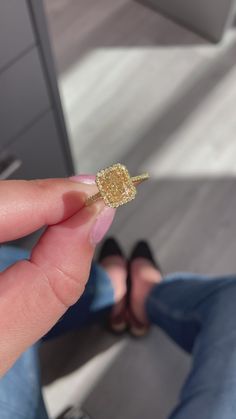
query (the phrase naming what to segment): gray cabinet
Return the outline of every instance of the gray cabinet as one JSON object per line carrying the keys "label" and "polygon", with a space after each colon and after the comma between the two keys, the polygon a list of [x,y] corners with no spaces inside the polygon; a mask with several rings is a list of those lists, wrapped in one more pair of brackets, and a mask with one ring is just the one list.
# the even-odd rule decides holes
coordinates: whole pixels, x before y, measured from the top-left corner
{"label": "gray cabinet", "polygon": [[5,71],[0,74],[0,125],[1,129],[0,146],[2,146],[13,140],[46,110],[50,108],[50,98],[37,48],[34,47]]}
{"label": "gray cabinet", "polygon": [[[1,0],[0,5],[0,179],[11,177],[30,179],[36,177],[40,178],[61,176],[65,176],[73,173],[73,165],[58,91],[57,80],[52,57],[43,6],[42,0]],[[41,159],[44,154],[46,164],[41,164]],[[21,165],[13,163],[17,161]]]}
{"label": "gray cabinet", "polygon": [[[46,22],[43,7],[42,0],[0,0],[0,7],[0,179],[28,179],[54,177],[64,177],[73,174],[73,165],[57,84],[57,79],[51,52]],[[23,241],[23,245],[29,247],[35,237],[29,237]]]}
{"label": "gray cabinet", "polygon": [[1,0],[0,3],[0,71],[11,62],[16,59],[28,49],[35,44],[35,37],[28,6],[26,0]]}
{"label": "gray cabinet", "polygon": [[54,170],[53,172],[55,177],[62,177],[67,175],[65,169],[66,165],[65,156],[61,147],[58,147],[58,137],[59,135],[53,112],[50,110],[18,138],[18,141],[13,142],[6,150],[6,156],[11,157],[12,161],[17,160],[19,168],[12,174],[8,177],[15,179],[23,179],[21,178],[34,179],[41,178],[43,172],[43,178],[51,177],[52,173],[52,159],[53,161]]}

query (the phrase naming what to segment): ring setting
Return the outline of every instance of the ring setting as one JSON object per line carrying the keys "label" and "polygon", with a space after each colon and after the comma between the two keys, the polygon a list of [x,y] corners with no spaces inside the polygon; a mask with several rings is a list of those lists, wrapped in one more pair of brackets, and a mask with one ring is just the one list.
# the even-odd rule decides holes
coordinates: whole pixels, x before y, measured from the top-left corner
{"label": "ring setting", "polygon": [[105,204],[106,205],[113,208],[117,208],[131,201],[135,198],[137,191],[136,186],[150,177],[147,173],[133,177],[131,177],[127,169],[123,164],[117,163],[107,168],[102,170],[97,173],[95,182],[98,188],[99,192],[92,196],[87,198],[85,203],[86,207],[99,199],[103,199]]}

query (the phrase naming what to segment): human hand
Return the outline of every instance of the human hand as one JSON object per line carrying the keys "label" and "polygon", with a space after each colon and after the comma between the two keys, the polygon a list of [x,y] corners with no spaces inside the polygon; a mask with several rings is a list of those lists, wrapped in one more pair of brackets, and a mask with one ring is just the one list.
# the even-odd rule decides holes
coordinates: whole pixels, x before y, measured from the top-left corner
{"label": "human hand", "polygon": [[85,207],[84,203],[87,196],[97,192],[93,176],[79,176],[74,178],[64,179],[52,179],[28,181],[0,181],[0,243],[16,239],[26,235],[44,226],[48,226],[33,250],[29,261],[25,260],[17,262],[0,274],[0,376],[4,374],[12,365],[19,355],[46,333],[51,328],[70,306],[76,302],[82,294],[87,281],[94,252],[95,246],[102,238],[110,226],[116,210],[105,207],[102,200],[98,201],[91,206]]}

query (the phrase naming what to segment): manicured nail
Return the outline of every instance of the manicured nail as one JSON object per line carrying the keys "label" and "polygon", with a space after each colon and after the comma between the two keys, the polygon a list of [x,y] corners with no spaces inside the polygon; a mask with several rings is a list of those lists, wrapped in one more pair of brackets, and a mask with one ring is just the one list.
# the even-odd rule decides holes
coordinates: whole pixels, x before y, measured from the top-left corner
{"label": "manicured nail", "polygon": [[90,233],[90,241],[93,246],[97,245],[104,237],[111,225],[115,215],[116,210],[112,208],[106,206],[98,216],[94,224]]}
{"label": "manicured nail", "polygon": [[[98,212],[94,223],[90,232],[90,241],[93,246],[96,246],[103,238],[109,229],[113,221],[116,211],[115,209],[109,207],[105,207],[104,206],[102,210],[100,203],[101,203],[103,207],[102,201],[95,204]],[[76,182],[79,182],[90,185],[95,184],[95,175],[90,175],[85,174],[81,175],[71,176],[69,179]]]}
{"label": "manicured nail", "polygon": [[95,184],[95,176],[93,175],[83,174],[81,175],[77,175],[70,177],[69,176],[69,180],[86,184]]}

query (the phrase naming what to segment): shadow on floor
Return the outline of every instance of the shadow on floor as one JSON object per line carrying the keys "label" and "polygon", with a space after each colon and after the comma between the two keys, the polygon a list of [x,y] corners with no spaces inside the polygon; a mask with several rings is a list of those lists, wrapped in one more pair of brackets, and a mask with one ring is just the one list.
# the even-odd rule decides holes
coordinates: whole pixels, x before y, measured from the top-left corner
{"label": "shadow on floor", "polygon": [[122,350],[100,379],[94,386],[82,403],[82,407],[90,414],[92,418],[101,419],[107,419],[111,418],[116,419],[126,418],[130,419],[145,418],[150,419],[154,418],[162,419],[166,419],[177,402],[177,396],[182,386],[190,366],[190,359],[185,353],[180,350],[157,328],[153,328],[150,334],[145,338],[140,340],[128,338],[125,345]]}
{"label": "shadow on floor", "polygon": [[199,178],[165,178],[157,181],[151,180],[139,188],[139,194],[133,203],[124,207],[117,215],[112,228],[112,234],[118,238],[128,254],[135,241],[144,238],[149,240],[165,274],[177,271],[190,271],[202,274],[216,275],[225,274],[232,274],[236,272],[235,246],[236,226],[235,220],[236,196],[236,178],[231,176],[219,178],[203,177]]}
{"label": "shadow on floor", "polygon": [[97,325],[93,325],[79,331],[72,331],[62,336],[50,340],[42,344],[40,350],[40,354],[42,370],[43,385],[47,385],[55,380],[64,376],[78,369],[100,353],[104,352],[117,342],[120,339],[104,330],[104,327]]}
{"label": "shadow on floor", "polygon": [[[59,73],[62,73],[72,67],[74,63],[82,59],[84,55],[88,54],[94,50],[106,48],[132,48],[145,47],[149,48],[161,46],[165,47],[172,46],[185,46],[206,44],[206,40],[182,27],[170,20],[142,5],[129,0],[121,1],[110,13],[105,0],[99,3],[99,14],[92,13],[88,5],[84,6],[83,0],[78,0],[72,7],[68,7],[68,2],[61,6],[61,10],[56,13],[49,10],[51,23],[54,28],[53,20],[56,22],[52,37],[59,38],[64,34],[63,40],[65,45],[68,31],[73,30],[73,37],[74,43],[70,42],[60,55],[58,66]],[[77,33],[74,29],[75,22],[78,29]],[[90,25],[84,25],[86,18]]]}
{"label": "shadow on floor", "polygon": [[[94,370],[95,376],[93,382],[81,397],[81,386],[83,382],[76,382],[68,393],[67,381],[64,382],[68,396],[68,405],[79,406],[93,418],[100,419],[119,419],[123,417],[133,419],[145,417],[151,419],[154,414],[160,419],[165,419],[177,402],[177,395],[189,370],[190,358],[174,345],[158,328],[153,328],[147,337],[139,340],[122,336],[123,346],[111,363],[108,361],[107,367],[103,368],[103,373],[96,377],[96,369]],[[109,345],[119,343],[119,339],[115,339],[102,331],[92,327],[82,332],[75,332],[42,346],[41,353],[44,380],[44,384],[48,384],[54,380],[65,376],[73,371],[78,370],[82,364],[87,362],[91,356],[107,349]]]}

